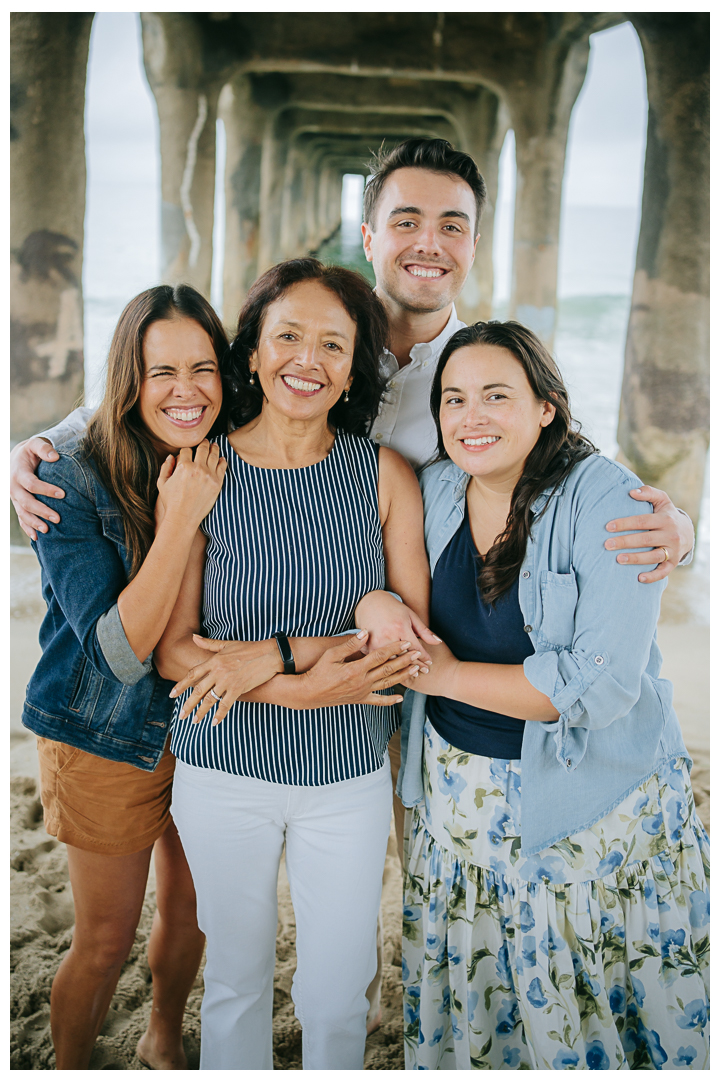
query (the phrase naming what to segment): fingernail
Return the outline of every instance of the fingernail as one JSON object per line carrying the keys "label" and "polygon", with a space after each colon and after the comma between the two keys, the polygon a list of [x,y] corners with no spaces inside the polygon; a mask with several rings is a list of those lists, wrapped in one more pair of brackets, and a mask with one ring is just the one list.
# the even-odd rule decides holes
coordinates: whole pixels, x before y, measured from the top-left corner
{"label": "fingernail", "polygon": [[628,556],[622,554],[617,556],[617,561],[620,563],[627,563],[628,561]]}
{"label": "fingernail", "polygon": [[40,526],[39,527],[39,531],[43,533],[47,533],[48,529],[48,525],[42,525]]}
{"label": "fingernail", "polygon": [[426,666],[422,666],[420,670],[425,674],[429,674],[429,668]]}
{"label": "fingernail", "polygon": [[58,498],[62,497],[63,493],[61,490],[56,490],[54,493],[54,497]]}
{"label": "fingernail", "polygon": [[631,493],[632,494],[642,494],[643,489],[642,488],[640,489],[633,489]]}
{"label": "fingernail", "polygon": [[615,544],[613,540],[610,540],[605,543],[606,550],[612,550],[615,548]]}
{"label": "fingernail", "polygon": [[417,659],[421,656],[421,652],[420,651],[416,651],[412,653],[411,653],[409,658],[412,659]]}
{"label": "fingernail", "polygon": [[433,633],[432,636],[436,642],[441,643],[442,643],[442,639],[437,636],[437,635]]}
{"label": "fingernail", "polygon": [[639,577],[639,581],[644,583],[645,582],[648,580],[646,575],[640,575]]}
{"label": "fingernail", "polygon": [[419,668],[416,666],[414,666],[409,669],[409,674],[415,676],[418,674]]}
{"label": "fingernail", "polygon": [[610,522],[612,523],[607,524],[606,529],[609,531],[616,531],[616,527],[615,523]]}
{"label": "fingernail", "polygon": [[177,695],[177,692],[174,687],[170,692],[169,695],[170,698],[174,698],[179,695]]}
{"label": "fingernail", "polygon": [[410,642],[401,642],[401,647],[403,651],[405,651],[410,648],[411,644]]}
{"label": "fingernail", "polygon": [[358,631],[356,636],[359,638],[363,638],[367,637],[368,633],[368,631],[364,629],[362,629]]}

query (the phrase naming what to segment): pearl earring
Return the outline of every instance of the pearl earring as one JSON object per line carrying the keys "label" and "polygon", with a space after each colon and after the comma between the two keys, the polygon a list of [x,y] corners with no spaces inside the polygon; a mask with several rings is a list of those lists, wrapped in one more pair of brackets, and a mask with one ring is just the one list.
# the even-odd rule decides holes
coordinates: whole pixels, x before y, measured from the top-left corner
{"label": "pearl earring", "polygon": [[349,386],[345,391],[344,402],[347,403],[349,402]]}
{"label": "pearl earring", "polygon": [[252,369],[250,372],[249,385],[254,386],[255,384],[254,376],[254,372]]}

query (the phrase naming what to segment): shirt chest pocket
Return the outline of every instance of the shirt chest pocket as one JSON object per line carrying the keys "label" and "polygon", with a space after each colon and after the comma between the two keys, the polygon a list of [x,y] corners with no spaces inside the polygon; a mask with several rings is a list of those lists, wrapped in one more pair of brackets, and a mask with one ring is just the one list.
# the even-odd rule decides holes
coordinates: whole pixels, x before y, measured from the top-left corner
{"label": "shirt chest pocket", "polygon": [[575,614],[578,598],[578,589],[574,572],[571,569],[570,573],[560,574],[549,571],[543,572],[541,580],[542,618],[538,632],[539,639],[545,643],[557,646],[568,647],[572,644],[575,624]]}

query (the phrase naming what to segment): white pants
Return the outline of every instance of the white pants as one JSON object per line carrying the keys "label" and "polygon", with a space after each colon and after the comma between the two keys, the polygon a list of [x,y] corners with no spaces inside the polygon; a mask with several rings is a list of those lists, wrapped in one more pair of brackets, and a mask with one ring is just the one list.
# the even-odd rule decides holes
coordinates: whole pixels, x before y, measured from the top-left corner
{"label": "white pants", "polygon": [[391,773],[387,761],[378,772],[318,788],[281,785],[176,762],[172,810],[197,890],[199,925],[208,938],[202,1018],[201,1069],[272,1069],[272,1013],[277,915],[277,877],[283,847],[297,930],[297,967],[292,988],[295,1013],[303,1029],[303,1069],[363,1069],[367,1005],[366,990],[376,969],[376,933],[391,802]]}

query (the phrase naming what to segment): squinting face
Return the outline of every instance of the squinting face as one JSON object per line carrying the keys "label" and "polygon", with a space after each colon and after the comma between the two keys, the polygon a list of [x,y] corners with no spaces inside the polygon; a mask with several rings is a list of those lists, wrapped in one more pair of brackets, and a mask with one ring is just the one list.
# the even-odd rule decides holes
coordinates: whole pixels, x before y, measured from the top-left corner
{"label": "squinting face", "polygon": [[459,295],[473,262],[476,244],[476,203],[471,187],[460,178],[418,168],[401,168],[390,174],[383,187],[375,210],[373,227],[362,224],[365,255],[373,264],[379,296],[395,302],[402,309],[418,313],[439,311],[451,304]]}
{"label": "squinting face", "polygon": [[306,421],[324,417],[352,382],[351,372],[356,330],[355,323],[336,295],[317,281],[306,281],[295,284],[280,298],[268,306],[264,315],[257,349],[250,356],[250,367],[262,388],[265,400],[262,408],[276,411],[289,419]]}
{"label": "squinting face", "polygon": [[514,487],[522,472],[526,460],[544,427],[551,423],[555,415],[555,405],[536,399],[522,365],[509,350],[496,345],[480,344],[460,348],[451,356],[443,372],[440,420],[444,444],[450,459],[467,473],[497,487]]}
{"label": "squinting face", "polygon": [[197,322],[187,317],[157,320],[149,326],[144,336],[143,351],[145,371],[137,406],[142,420],[160,453],[177,452],[180,448],[196,446],[206,437],[218,415],[222,404],[222,387],[217,360],[211,338]]}

